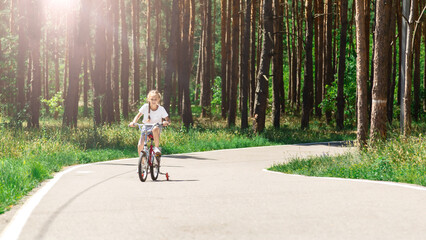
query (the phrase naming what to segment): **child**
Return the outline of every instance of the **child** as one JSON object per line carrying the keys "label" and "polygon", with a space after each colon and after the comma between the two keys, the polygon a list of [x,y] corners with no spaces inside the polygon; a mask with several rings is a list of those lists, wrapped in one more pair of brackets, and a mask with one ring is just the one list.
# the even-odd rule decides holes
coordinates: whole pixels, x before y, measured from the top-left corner
{"label": "child", "polygon": [[[152,128],[152,132],[154,137],[154,151],[157,156],[161,154],[159,147],[161,129],[156,126],[153,129],[153,125],[157,123],[163,123],[163,126],[166,126],[170,124],[170,120],[166,111],[163,107],[159,105],[160,101],[161,101],[161,97],[160,93],[156,90],[151,90],[147,96],[147,100],[149,102],[145,104],[140,108],[138,113],[133,120],[129,125],[131,127],[135,127],[135,124],[143,114],[143,123],[145,124],[144,129],[147,129],[149,132]],[[138,154],[143,150],[145,136],[142,134],[139,141],[138,146]],[[165,119],[165,121],[162,120]]]}

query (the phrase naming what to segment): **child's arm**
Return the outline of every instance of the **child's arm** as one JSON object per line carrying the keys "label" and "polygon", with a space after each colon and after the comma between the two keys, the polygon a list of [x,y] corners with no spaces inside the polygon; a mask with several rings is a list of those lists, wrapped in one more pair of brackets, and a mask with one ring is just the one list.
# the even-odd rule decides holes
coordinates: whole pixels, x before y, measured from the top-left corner
{"label": "child's arm", "polygon": [[142,115],[142,114],[140,111],[135,117],[131,123],[128,125],[131,127],[135,127],[134,124],[137,123],[137,122]]}

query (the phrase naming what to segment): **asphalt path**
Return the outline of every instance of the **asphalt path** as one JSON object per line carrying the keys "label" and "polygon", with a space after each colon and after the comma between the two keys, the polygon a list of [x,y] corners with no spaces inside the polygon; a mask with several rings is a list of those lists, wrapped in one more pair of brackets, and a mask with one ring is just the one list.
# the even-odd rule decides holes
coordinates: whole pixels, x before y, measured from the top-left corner
{"label": "asphalt path", "polygon": [[269,172],[264,169],[275,163],[280,163],[296,157],[304,157],[310,155],[339,154],[349,150],[338,145],[321,144],[292,145],[226,150],[163,156],[162,161],[162,171],[170,173],[170,181],[160,174],[158,181],[140,182],[137,176],[137,159],[126,159],[71,167],[60,173],[33,193],[22,206],[0,216],[1,239],[140,239],[366,239],[426,239],[426,188],[414,185],[326,178],[307,177]]}

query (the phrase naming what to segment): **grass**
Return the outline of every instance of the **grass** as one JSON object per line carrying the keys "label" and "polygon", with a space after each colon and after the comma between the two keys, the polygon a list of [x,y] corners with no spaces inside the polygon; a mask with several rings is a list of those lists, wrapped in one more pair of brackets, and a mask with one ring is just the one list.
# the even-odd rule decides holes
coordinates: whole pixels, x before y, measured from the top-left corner
{"label": "grass", "polygon": [[270,170],[293,174],[324,177],[333,177],[357,179],[364,179],[384,181],[401,182],[426,186],[426,142],[423,133],[417,133],[416,135],[406,138],[395,136],[388,141],[380,142],[363,150],[358,150],[354,152],[336,156],[329,156],[311,157],[307,159],[294,159],[288,163],[275,165],[269,168]]}

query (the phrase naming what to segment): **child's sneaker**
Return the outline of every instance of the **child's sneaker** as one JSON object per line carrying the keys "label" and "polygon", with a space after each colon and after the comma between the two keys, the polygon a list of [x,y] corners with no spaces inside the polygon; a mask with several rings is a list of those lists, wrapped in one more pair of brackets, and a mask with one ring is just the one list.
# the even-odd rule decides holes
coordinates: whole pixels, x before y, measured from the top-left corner
{"label": "child's sneaker", "polygon": [[161,154],[161,150],[159,148],[155,147],[154,146],[154,150],[153,150],[156,156],[160,156]]}

